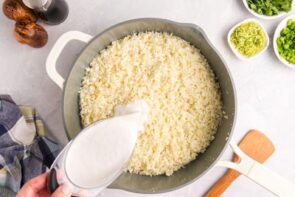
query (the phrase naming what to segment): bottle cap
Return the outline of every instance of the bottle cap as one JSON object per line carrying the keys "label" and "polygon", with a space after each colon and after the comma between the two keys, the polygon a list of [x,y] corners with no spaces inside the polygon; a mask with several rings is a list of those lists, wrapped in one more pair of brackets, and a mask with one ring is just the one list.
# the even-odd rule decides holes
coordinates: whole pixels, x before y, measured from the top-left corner
{"label": "bottle cap", "polygon": [[23,3],[28,7],[32,9],[41,8],[46,4],[48,0],[23,0]]}

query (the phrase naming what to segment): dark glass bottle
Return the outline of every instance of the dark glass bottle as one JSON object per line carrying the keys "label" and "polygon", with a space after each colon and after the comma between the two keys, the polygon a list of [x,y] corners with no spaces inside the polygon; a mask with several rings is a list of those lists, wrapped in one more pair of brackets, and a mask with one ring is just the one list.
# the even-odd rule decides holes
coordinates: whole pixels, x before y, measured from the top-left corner
{"label": "dark glass bottle", "polygon": [[45,23],[51,25],[56,25],[62,23],[67,18],[69,11],[67,3],[63,0],[23,0],[24,4],[33,9],[37,14],[44,22]]}

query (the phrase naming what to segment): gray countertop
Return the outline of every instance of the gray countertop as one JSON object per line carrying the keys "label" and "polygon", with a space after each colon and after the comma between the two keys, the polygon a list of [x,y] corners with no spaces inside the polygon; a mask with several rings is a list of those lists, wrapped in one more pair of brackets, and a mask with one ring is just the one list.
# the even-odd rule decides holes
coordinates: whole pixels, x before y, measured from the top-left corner
{"label": "gray countertop", "polygon": [[[266,165],[295,183],[295,142],[295,71],[282,65],[276,58],[271,45],[261,56],[249,61],[239,61],[230,50],[226,42],[226,34],[234,24],[248,17],[252,17],[243,6],[242,1],[232,0],[160,0],[139,1],[131,0],[99,0],[95,1],[87,0],[68,0],[70,11],[69,18],[59,26],[45,26],[49,36],[49,43],[41,49],[34,49],[16,42],[12,35],[14,22],[7,19],[0,11],[0,20],[1,24],[0,33],[0,94],[10,94],[17,103],[35,106],[43,119],[51,137],[63,144],[68,143],[64,132],[61,107],[62,93],[58,86],[51,81],[45,70],[45,60],[51,48],[59,36],[70,30],[77,30],[94,35],[108,27],[122,21],[134,18],[147,17],[160,17],[182,22],[196,23],[207,32],[209,38],[225,58],[233,76],[237,91],[238,103],[238,116],[234,136],[237,141],[251,128],[259,129],[272,139],[276,149],[274,155],[267,161]],[[223,173],[224,169],[216,167],[192,184],[174,192],[152,196],[163,197],[201,196],[212,183]],[[272,196],[272,194],[242,176],[226,192],[224,196]],[[63,52],[58,61],[58,69],[65,77],[69,72],[72,64],[84,44],[75,41],[69,44]],[[105,190],[101,196],[122,197],[148,196],[116,190]],[[274,30],[280,19],[274,20],[260,20],[270,36],[271,42]],[[231,154],[230,149],[224,154],[223,159],[229,159]]]}

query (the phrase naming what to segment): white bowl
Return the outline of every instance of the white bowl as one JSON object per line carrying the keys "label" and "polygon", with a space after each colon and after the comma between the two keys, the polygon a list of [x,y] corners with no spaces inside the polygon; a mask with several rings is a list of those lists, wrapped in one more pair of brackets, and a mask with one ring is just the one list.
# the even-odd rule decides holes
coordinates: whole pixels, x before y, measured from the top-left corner
{"label": "white bowl", "polygon": [[282,57],[280,55],[277,49],[277,45],[276,41],[277,39],[280,35],[281,30],[287,26],[287,22],[290,18],[291,19],[295,20],[295,15],[291,15],[287,17],[280,22],[275,31],[273,39],[273,45],[274,51],[278,59],[285,65],[291,68],[295,69],[295,64],[290,63]]}
{"label": "white bowl", "polygon": [[243,3],[247,10],[253,15],[259,18],[268,20],[273,19],[279,18],[284,16],[291,12],[293,10],[295,3],[294,5],[294,0],[292,2],[291,10],[288,12],[279,12],[278,15],[270,16],[262,15],[257,13],[251,9],[250,9],[248,5],[247,0],[243,0]]}
{"label": "white bowl", "polygon": [[[260,22],[255,19],[251,18],[244,20],[238,23],[230,29],[230,30],[227,36],[227,41],[230,47],[233,52],[239,59],[244,60],[249,60],[253,58],[258,56],[259,55],[264,52],[269,45],[269,37],[263,26],[262,26]],[[238,51],[232,44],[230,40],[231,35],[235,29],[243,23],[245,23],[246,22],[254,22],[258,24],[262,29],[265,35],[266,41],[264,48],[259,52],[253,56],[249,57],[244,56],[238,52]]]}

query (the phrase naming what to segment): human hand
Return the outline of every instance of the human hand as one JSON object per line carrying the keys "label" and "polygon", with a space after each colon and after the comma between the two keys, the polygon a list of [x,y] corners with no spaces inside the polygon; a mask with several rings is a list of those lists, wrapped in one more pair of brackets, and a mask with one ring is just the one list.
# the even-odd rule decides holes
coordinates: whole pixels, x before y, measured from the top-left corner
{"label": "human hand", "polygon": [[50,194],[47,190],[47,181],[48,173],[45,173],[41,175],[32,179],[25,184],[17,194],[17,196],[15,197],[70,197],[71,195],[70,191],[63,185],[62,185],[59,187],[57,189],[53,194]]}

